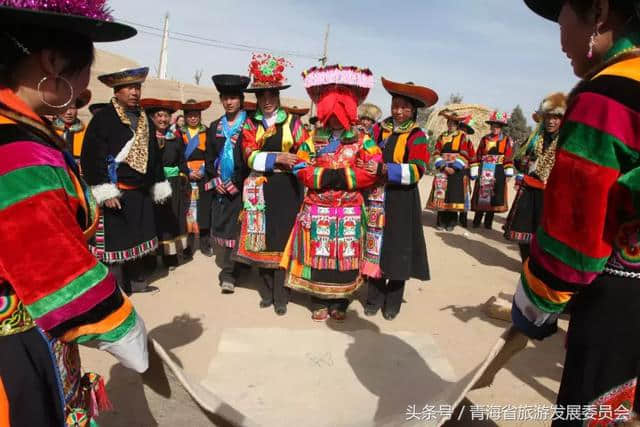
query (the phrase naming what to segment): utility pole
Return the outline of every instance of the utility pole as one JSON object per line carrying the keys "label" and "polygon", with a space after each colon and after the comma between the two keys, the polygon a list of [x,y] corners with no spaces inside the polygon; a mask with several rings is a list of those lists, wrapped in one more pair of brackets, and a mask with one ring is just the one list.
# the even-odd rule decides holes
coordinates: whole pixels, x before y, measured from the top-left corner
{"label": "utility pole", "polygon": [[167,79],[167,71],[168,49],[169,25],[169,14],[168,11],[165,15],[162,42],[158,71],[158,79]]}
{"label": "utility pole", "polygon": [[328,45],[330,28],[330,24],[327,24],[327,27],[325,32],[324,41],[323,55],[320,59],[322,66],[326,66],[328,59]]}
{"label": "utility pole", "polygon": [[[318,59],[322,66],[326,66],[328,61],[328,45],[330,29],[330,24],[327,24],[327,25],[324,37],[324,44],[322,57]],[[309,117],[313,117],[315,114],[315,104],[312,103],[311,106],[310,113]]]}

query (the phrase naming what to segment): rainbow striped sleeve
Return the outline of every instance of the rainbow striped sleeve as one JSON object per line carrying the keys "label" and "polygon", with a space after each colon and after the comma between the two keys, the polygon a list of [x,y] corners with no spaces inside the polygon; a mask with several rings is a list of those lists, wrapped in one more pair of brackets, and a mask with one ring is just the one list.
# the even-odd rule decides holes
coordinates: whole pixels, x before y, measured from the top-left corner
{"label": "rainbow striped sleeve", "polygon": [[302,121],[298,118],[296,118],[292,128],[293,146],[294,152],[300,148],[302,144],[309,140],[310,136],[304,127]]}
{"label": "rainbow striped sleeve", "polygon": [[420,130],[414,130],[407,141],[408,159],[408,163],[387,163],[388,177],[388,182],[399,185],[414,185],[419,181],[426,171],[429,160],[428,145],[428,141],[424,133]]}
{"label": "rainbow striped sleeve", "polygon": [[380,148],[375,142],[373,139],[368,136],[365,136],[363,142],[363,149],[364,155],[368,157],[369,158],[371,158],[371,156],[382,156],[382,152]]}
{"label": "rainbow striped sleeve", "polygon": [[248,166],[253,170],[261,172],[270,172],[274,170],[276,160],[277,156],[277,153],[264,152],[255,150],[251,153],[248,158]]}
{"label": "rainbow striped sleeve", "polygon": [[[637,178],[640,164],[640,82],[635,78],[605,70],[603,74],[590,81],[574,96],[561,132],[556,162],[546,187],[542,223],[531,243],[531,256],[522,273],[512,311],[513,323],[530,336],[541,339],[555,331],[555,321],[575,292],[592,283],[603,270],[612,253],[610,236],[615,235],[621,225],[623,212],[637,211],[640,182]],[[640,69],[640,61],[633,59],[622,62],[634,62],[627,67],[613,66],[619,69]]]}
{"label": "rainbow striped sleeve", "polygon": [[4,159],[0,167],[0,269],[38,326],[53,336],[68,341],[87,342],[93,340],[111,347],[113,351],[132,355],[130,366],[143,368],[147,359],[135,361],[135,355],[141,356],[146,348],[146,339],[133,339],[132,334],[140,338],[144,327],[127,298],[122,293],[107,268],[91,255],[76,219],[76,213],[80,206],[80,198],[70,177],[62,152],[33,141],[17,141],[0,145],[0,158]]}

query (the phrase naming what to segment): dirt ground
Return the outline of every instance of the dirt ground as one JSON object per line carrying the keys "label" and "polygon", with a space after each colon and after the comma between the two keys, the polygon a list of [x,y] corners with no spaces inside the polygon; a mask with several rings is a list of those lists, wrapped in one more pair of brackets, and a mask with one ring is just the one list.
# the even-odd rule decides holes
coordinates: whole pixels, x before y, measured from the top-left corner
{"label": "dirt ground", "polygon": [[[504,240],[502,230],[506,214],[497,216],[492,230],[457,228],[451,233],[435,230],[435,213],[424,212],[423,221],[432,280],[425,282],[408,282],[401,314],[393,321],[385,321],[379,313],[375,318],[364,317],[363,308],[366,288],[361,289],[358,299],[351,304],[347,321],[338,328],[346,330],[374,329],[385,335],[401,332],[427,333],[431,335],[460,378],[480,364],[508,323],[490,318],[483,311],[484,303],[492,296],[508,300],[512,297],[521,267],[517,247]],[[168,351],[174,361],[193,377],[203,379],[215,355],[222,332],[229,328],[284,328],[292,330],[334,328],[336,326],[311,322],[307,296],[294,294],[285,317],[277,317],[272,308],[260,309],[256,286],[259,280],[255,271],[248,271],[241,278],[235,294],[222,295],[218,286],[218,268],[214,258],[207,258],[198,253],[192,261],[171,272],[161,271],[153,279],[154,292],[133,295],[133,302],[145,321],[150,334]],[[120,366],[109,354],[83,348],[83,368],[104,374],[115,411],[103,414],[98,421],[102,427],[127,426],[191,426],[223,425],[220,420],[202,413],[183,390],[173,387],[160,393],[151,393],[143,385],[140,377]],[[532,342],[499,373],[492,387],[473,391],[467,397],[466,404],[499,406],[550,405],[554,402],[562,372],[566,321],[562,321],[560,333],[542,342]],[[514,425],[549,424],[538,421],[471,420],[469,405],[459,417],[457,412],[450,425]],[[432,180],[428,178],[421,183],[423,204]],[[406,402],[419,409],[428,404],[417,394],[414,402]],[[394,390],[375,390],[381,401]],[[282,411],[305,411],[300,407],[291,407]]]}

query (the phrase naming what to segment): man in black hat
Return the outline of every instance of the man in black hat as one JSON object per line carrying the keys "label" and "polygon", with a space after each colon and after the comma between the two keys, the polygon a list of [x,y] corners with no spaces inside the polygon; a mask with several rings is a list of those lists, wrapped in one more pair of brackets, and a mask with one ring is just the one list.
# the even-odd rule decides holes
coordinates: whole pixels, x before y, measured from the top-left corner
{"label": "man in black hat", "polygon": [[212,218],[211,233],[213,241],[223,248],[222,270],[219,275],[220,286],[223,293],[232,293],[236,284],[237,270],[238,264],[230,258],[240,230],[238,218],[243,206],[242,199],[243,184],[248,172],[242,153],[242,130],[248,113],[244,110],[244,97],[243,93],[251,81],[248,77],[236,75],[214,75],[212,79],[219,93],[221,103],[225,111],[224,115],[210,125],[207,139],[211,143],[207,145],[206,160],[207,177],[213,179],[212,183],[215,193],[212,208]]}
{"label": "man in black hat", "polygon": [[147,289],[144,259],[158,248],[158,241],[155,224],[153,203],[162,203],[168,200],[173,193],[164,173],[161,156],[156,138],[156,129],[140,106],[141,85],[148,73],[148,68],[144,67],[98,76],[101,82],[114,89],[114,96],[109,104],[94,116],[87,129],[81,155],[81,164],[84,176],[91,188],[97,202],[101,206],[102,217],[95,239],[90,242],[90,247],[95,256],[110,267],[125,293],[140,292]]}

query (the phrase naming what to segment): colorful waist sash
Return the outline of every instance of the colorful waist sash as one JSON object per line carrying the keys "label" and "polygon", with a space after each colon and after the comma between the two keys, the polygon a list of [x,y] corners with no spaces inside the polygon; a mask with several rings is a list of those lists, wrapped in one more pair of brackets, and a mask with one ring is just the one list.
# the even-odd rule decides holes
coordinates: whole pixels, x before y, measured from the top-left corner
{"label": "colorful waist sash", "polygon": [[243,191],[244,220],[246,221],[246,226],[247,232],[244,244],[247,251],[254,252],[261,252],[266,250],[266,219],[264,189],[264,184],[268,179],[261,174],[253,171],[245,181]]}
{"label": "colorful waist sash", "polygon": [[482,170],[480,176],[480,183],[478,197],[478,209],[491,209],[491,200],[494,194],[496,165],[503,164],[504,156],[500,155],[486,155],[482,157]]}

